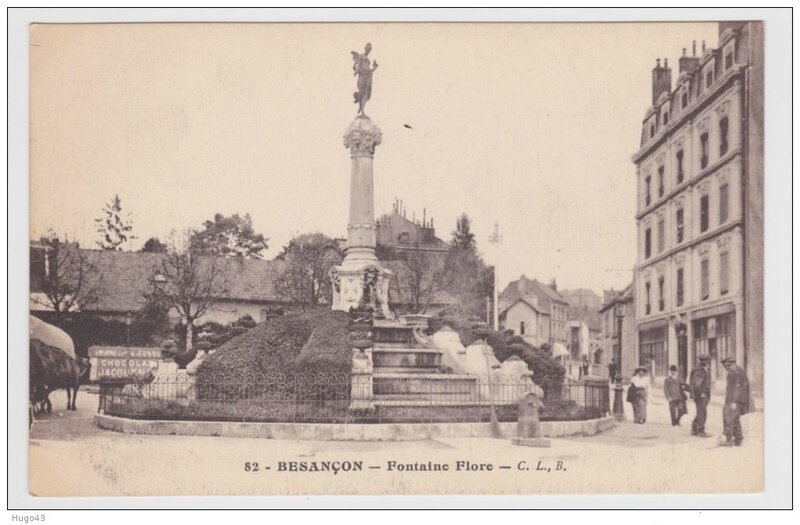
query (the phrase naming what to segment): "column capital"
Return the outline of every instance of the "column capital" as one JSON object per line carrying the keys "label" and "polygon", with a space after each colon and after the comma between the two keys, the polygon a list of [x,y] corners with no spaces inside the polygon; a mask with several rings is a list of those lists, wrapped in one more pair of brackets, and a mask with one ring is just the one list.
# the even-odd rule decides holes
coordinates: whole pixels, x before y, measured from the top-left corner
{"label": "column capital", "polygon": [[373,157],[376,146],[382,143],[382,132],[378,126],[374,123],[366,115],[361,115],[354,120],[345,132],[344,137],[344,146],[351,150],[351,156],[364,156]]}

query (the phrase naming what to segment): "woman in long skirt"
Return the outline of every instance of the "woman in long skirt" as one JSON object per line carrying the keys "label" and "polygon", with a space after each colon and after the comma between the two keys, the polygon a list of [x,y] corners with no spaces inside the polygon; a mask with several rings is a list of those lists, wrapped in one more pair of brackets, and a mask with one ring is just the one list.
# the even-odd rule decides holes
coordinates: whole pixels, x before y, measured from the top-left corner
{"label": "woman in long skirt", "polygon": [[649,386],[650,381],[647,376],[647,369],[643,367],[639,367],[635,370],[635,374],[631,380],[631,386],[636,388],[635,397],[632,403],[634,411],[634,422],[640,424],[645,423],[647,416],[647,403],[649,395]]}

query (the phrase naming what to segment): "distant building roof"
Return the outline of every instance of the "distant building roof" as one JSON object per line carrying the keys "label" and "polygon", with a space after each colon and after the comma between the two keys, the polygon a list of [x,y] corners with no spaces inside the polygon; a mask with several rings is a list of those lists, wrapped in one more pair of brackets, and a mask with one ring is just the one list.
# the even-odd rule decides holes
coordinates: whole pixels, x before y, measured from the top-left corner
{"label": "distant building roof", "polygon": [[510,283],[500,295],[500,300],[512,303],[519,299],[532,296],[537,297],[539,307],[549,312],[553,303],[557,303],[561,305],[568,306],[568,301],[550,286],[542,283],[535,279],[529,279],[523,275],[517,280]]}
{"label": "distant building roof", "polygon": [[633,291],[633,284],[631,283],[624,289],[616,294],[609,293],[604,296],[605,301],[599,310],[599,314],[606,311],[614,305],[621,301],[624,302],[631,302],[634,300]]}
{"label": "distant building roof", "polygon": [[499,301],[499,311],[498,315],[502,315],[506,313],[510,308],[518,303],[522,303],[528,306],[528,307],[542,315],[550,315],[550,311],[544,311],[539,307],[535,301],[530,300],[530,298],[520,298],[513,301],[507,302]]}

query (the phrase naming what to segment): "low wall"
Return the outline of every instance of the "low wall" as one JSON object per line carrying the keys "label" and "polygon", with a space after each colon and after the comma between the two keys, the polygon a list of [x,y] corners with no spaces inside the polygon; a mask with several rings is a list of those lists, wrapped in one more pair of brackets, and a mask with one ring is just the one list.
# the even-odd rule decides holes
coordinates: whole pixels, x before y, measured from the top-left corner
{"label": "low wall", "polygon": [[[214,436],[294,440],[346,441],[390,441],[421,440],[442,437],[492,437],[491,423],[402,423],[380,424],[249,423],[194,421],[139,420],[98,414],[94,416],[94,423],[102,428],[123,433],[138,434]],[[576,435],[590,436],[614,426],[614,417],[608,417],[583,421],[549,421],[540,423],[543,437],[560,437]],[[516,422],[499,423],[505,437],[510,438],[516,435]]]}

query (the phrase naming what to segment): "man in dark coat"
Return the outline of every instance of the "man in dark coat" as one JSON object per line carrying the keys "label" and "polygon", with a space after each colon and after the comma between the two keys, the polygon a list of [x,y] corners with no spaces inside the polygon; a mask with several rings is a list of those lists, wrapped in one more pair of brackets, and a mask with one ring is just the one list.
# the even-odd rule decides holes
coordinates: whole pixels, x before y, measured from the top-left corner
{"label": "man in dark coat", "polygon": [[664,383],[664,393],[665,397],[668,402],[671,420],[673,426],[680,426],[680,419],[686,412],[681,410],[685,405],[683,392],[685,385],[678,377],[678,368],[673,364],[669,369],[669,374]]}
{"label": "man in dark coat", "polygon": [[741,446],[743,438],[740,419],[741,415],[749,412],[750,396],[749,382],[744,370],[736,364],[735,359],[731,357],[726,357],[721,361],[727,372],[726,396],[723,411],[723,424],[725,439],[721,446]]}
{"label": "man in dark coat", "polygon": [[710,394],[711,382],[709,370],[709,356],[698,356],[699,367],[694,368],[691,372],[689,383],[691,396],[694,401],[696,408],[696,416],[692,422],[692,427],[691,434],[700,437],[712,437],[705,432],[705,426],[707,415],[706,409],[710,399]]}
{"label": "man in dark coat", "polygon": [[608,370],[609,378],[611,382],[614,382],[616,376],[617,368],[616,363],[614,358],[611,358],[609,363],[608,366]]}

